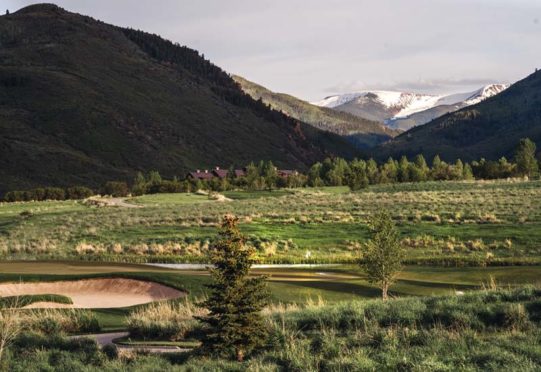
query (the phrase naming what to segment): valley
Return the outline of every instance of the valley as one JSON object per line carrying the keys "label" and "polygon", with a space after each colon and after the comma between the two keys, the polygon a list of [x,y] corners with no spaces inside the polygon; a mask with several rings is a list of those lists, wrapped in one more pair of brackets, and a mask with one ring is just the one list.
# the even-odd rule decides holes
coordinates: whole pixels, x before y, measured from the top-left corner
{"label": "valley", "polygon": [[451,2],[350,2],[341,6],[318,1],[256,4],[239,2],[93,2],[59,0],[59,5],[8,1],[6,7],[27,5],[0,16],[0,370],[19,372],[42,371],[314,371],[541,371],[541,128],[541,72],[534,68],[538,27],[537,6],[483,2],[465,9]]}

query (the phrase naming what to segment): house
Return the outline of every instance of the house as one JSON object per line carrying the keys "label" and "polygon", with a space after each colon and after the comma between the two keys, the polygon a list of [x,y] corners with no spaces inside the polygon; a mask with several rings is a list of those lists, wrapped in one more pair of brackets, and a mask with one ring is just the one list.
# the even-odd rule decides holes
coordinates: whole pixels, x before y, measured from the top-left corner
{"label": "house", "polygon": [[299,174],[298,171],[294,170],[282,170],[278,169],[277,172],[278,177],[287,178],[291,176],[296,176]]}
{"label": "house", "polygon": [[235,169],[234,174],[235,172],[235,177],[237,178],[241,177],[245,177],[246,175],[245,169]]}
{"label": "house", "polygon": [[[229,171],[225,169],[221,169],[220,167],[215,167],[212,171],[206,170],[202,171],[198,170],[188,173],[186,179],[210,180],[214,178],[225,179],[228,175]],[[282,178],[287,178],[291,176],[295,176],[299,174],[297,170],[285,170],[277,169],[277,175]],[[241,169],[234,169],[234,177],[236,178],[245,177],[246,175],[246,168]]]}
{"label": "house", "polygon": [[198,169],[196,171],[188,173],[187,178],[186,176],[187,179],[202,180],[209,180],[213,178],[215,178],[214,177],[213,173],[206,170],[202,171]]}
{"label": "house", "polygon": [[226,178],[228,174],[228,170],[220,169],[220,167],[215,167],[215,168],[212,172],[214,176],[219,178],[222,179]]}

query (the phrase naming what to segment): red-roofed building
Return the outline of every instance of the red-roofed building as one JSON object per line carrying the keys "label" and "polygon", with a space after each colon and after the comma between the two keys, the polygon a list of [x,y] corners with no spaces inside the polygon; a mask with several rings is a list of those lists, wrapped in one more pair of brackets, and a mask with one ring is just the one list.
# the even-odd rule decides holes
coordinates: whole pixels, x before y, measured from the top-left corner
{"label": "red-roofed building", "polygon": [[202,180],[209,180],[213,178],[214,177],[213,173],[208,171],[209,170],[200,171],[202,170],[195,170],[197,171],[188,173],[187,178]]}
{"label": "red-roofed building", "polygon": [[234,174],[235,172],[235,177],[242,177],[246,176],[246,173],[244,169],[235,169]]}
{"label": "red-roofed building", "polygon": [[[220,167],[216,167],[212,171],[206,170],[202,171],[198,170],[188,173],[187,178],[189,179],[210,180],[214,178],[225,179],[228,175],[229,171],[225,169],[221,169]],[[287,178],[291,176],[295,176],[299,174],[297,170],[285,170],[277,169],[277,175],[283,178]],[[242,169],[235,169],[234,174],[235,178],[246,177],[246,168]]]}
{"label": "red-roofed building", "polygon": [[220,167],[216,167],[212,172],[214,175],[215,176],[221,179],[222,179],[226,178],[228,174],[228,170],[220,169]]}
{"label": "red-roofed building", "polygon": [[286,177],[294,176],[298,175],[298,172],[295,170],[277,170],[277,173],[279,177],[288,178]]}

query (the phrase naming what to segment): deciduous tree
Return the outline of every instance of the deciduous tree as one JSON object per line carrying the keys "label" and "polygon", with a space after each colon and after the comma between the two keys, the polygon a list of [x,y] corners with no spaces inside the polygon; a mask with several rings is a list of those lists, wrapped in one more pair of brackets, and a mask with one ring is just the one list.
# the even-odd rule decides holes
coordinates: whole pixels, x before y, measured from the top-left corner
{"label": "deciduous tree", "polygon": [[538,176],[539,172],[539,168],[537,160],[535,156],[536,154],[536,146],[534,142],[527,138],[523,138],[525,139],[521,139],[515,154],[515,158],[517,173],[522,176],[527,176],[531,178]]}
{"label": "deciduous tree", "polygon": [[370,227],[372,236],[370,240],[365,244],[360,263],[366,272],[369,282],[378,284],[381,289],[383,300],[387,300],[389,287],[395,280],[402,267],[402,262],[405,252],[401,245],[398,232],[389,214],[385,212],[374,215],[370,222]]}

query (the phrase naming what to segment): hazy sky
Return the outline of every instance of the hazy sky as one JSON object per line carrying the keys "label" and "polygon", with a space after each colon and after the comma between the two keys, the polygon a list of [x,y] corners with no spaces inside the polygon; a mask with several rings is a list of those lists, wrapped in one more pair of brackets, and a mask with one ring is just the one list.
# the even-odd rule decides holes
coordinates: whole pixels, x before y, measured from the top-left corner
{"label": "hazy sky", "polygon": [[[531,73],[537,67],[541,67],[541,0],[166,0],[58,0],[57,4],[71,11],[89,15],[109,23],[145,30],[199,50],[209,59],[229,72],[238,74],[276,91],[289,93],[308,100],[316,100],[332,94],[369,89],[391,89],[435,93],[468,91],[490,82],[513,82]],[[35,2],[20,0],[4,0],[5,7],[13,11]]]}

